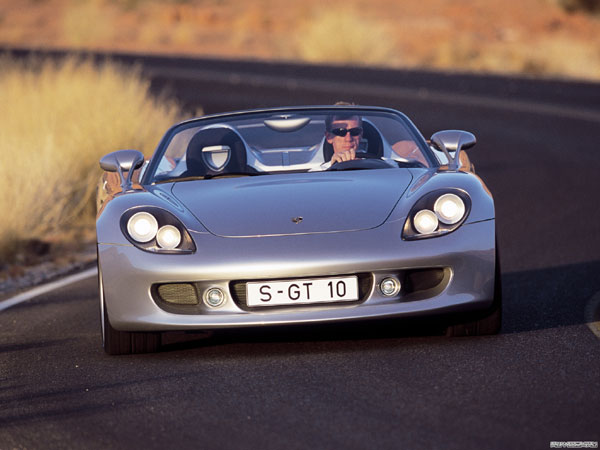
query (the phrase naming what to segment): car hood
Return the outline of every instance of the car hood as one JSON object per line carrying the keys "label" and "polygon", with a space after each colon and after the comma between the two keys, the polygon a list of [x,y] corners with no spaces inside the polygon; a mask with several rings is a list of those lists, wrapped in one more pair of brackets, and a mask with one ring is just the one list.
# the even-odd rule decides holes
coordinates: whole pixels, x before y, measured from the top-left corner
{"label": "car hood", "polygon": [[188,181],[173,184],[172,192],[197,218],[207,230],[216,235],[227,237],[265,236],[352,231],[374,228],[383,224],[412,180],[410,171],[402,169],[383,169],[377,170],[272,175]]}

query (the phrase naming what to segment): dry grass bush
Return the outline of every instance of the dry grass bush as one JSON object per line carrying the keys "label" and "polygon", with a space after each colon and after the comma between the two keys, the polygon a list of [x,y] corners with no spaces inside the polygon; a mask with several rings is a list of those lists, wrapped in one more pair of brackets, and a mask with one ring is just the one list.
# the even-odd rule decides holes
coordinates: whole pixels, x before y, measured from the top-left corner
{"label": "dry grass bush", "polygon": [[342,6],[338,8],[330,7],[317,10],[299,26],[297,32],[297,52],[300,59],[311,62],[346,63],[389,66],[397,64],[401,58],[394,42],[390,37],[394,35],[379,21],[368,17],[362,12],[351,6]]}
{"label": "dry grass bush", "polygon": [[65,10],[62,20],[62,33],[63,37],[68,44],[77,47],[81,47],[111,40],[116,35],[115,24],[115,18],[114,11],[110,8],[106,8],[102,0],[84,0],[73,4],[71,7]]}
{"label": "dry grass bush", "polygon": [[84,223],[92,226],[94,215],[92,198],[101,172],[98,163],[99,157],[111,151],[122,148],[136,148],[150,155],[164,131],[182,115],[178,105],[170,101],[153,98],[149,92],[149,82],[142,78],[138,69],[125,68],[109,62],[96,66],[92,62],[69,58],[59,63],[50,61],[31,61],[22,62],[3,57],[0,64],[0,262],[10,260],[11,255],[22,242],[32,239],[45,239]]}
{"label": "dry grass bush", "polygon": [[146,45],[168,45],[177,47],[189,45],[193,45],[197,41],[200,24],[198,20],[197,15],[193,9],[187,9],[183,6],[179,9],[172,7],[165,14],[164,5],[151,4],[144,9],[145,14],[144,19],[140,20],[140,24],[137,33],[136,39],[140,42]]}
{"label": "dry grass bush", "polygon": [[594,48],[582,42],[568,39],[545,38],[538,40],[528,47],[523,60],[523,64],[519,68],[522,72],[537,75],[544,75],[565,76],[584,79],[596,80],[600,79],[600,44]]}
{"label": "dry grass bush", "polygon": [[520,42],[499,42],[483,47],[475,40],[466,36],[448,42],[438,47],[432,58],[424,63],[438,68],[453,67],[457,70],[469,70],[500,73],[522,73],[531,75],[556,76],[561,77],[565,76],[592,80],[600,78],[600,47],[595,48],[580,41],[564,38],[542,38],[524,45]]}

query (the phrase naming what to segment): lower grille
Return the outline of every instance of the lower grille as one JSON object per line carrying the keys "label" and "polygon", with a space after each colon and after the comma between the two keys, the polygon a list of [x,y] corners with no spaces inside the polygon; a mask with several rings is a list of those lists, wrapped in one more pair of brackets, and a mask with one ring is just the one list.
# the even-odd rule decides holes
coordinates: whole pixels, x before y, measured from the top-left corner
{"label": "lower grille", "polygon": [[199,301],[196,289],[194,285],[189,283],[172,283],[170,284],[162,284],[155,287],[159,298],[166,303],[180,305],[197,305]]}
{"label": "lower grille", "polygon": [[428,269],[413,269],[405,272],[404,285],[404,293],[410,293],[428,290],[438,287],[444,279],[445,269],[441,268],[432,268]]}

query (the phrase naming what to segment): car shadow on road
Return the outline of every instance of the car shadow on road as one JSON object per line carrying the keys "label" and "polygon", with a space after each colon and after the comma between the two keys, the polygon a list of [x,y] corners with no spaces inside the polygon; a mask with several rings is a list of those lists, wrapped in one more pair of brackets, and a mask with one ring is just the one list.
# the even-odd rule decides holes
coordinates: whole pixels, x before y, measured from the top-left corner
{"label": "car shadow on road", "polygon": [[585,310],[588,303],[594,295],[600,291],[600,261],[589,262],[511,273],[503,274],[503,322],[502,333],[516,333],[576,325],[586,323]]}

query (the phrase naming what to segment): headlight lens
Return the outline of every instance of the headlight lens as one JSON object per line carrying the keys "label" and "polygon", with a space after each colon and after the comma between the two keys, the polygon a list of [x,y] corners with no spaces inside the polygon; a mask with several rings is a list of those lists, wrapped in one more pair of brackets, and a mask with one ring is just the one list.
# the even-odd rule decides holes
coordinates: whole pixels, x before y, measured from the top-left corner
{"label": "headlight lens", "polygon": [[121,230],[129,242],[141,250],[156,253],[187,254],[196,252],[196,246],[189,232],[179,218],[165,209],[153,206],[144,206],[142,207],[135,207],[123,213],[120,220]]}
{"label": "headlight lens", "polygon": [[415,228],[419,233],[424,234],[428,234],[433,232],[437,229],[438,225],[438,218],[435,213],[429,210],[425,209],[417,212],[414,217],[413,222]]}
{"label": "headlight lens", "polygon": [[158,245],[162,248],[168,250],[172,250],[176,248],[180,244],[181,240],[181,233],[175,226],[171,225],[165,225],[159,229],[156,237]]}
{"label": "headlight lens", "polygon": [[454,194],[449,193],[441,196],[437,199],[434,205],[434,211],[441,222],[450,225],[457,223],[461,220],[465,212],[465,205],[461,198]]}
{"label": "headlight lens", "polygon": [[155,238],[158,230],[158,223],[156,219],[152,214],[145,212],[138,212],[129,219],[127,223],[127,230],[130,236],[136,241],[142,243],[148,242]]}
{"label": "headlight lens", "polygon": [[471,205],[471,200],[468,194],[463,190],[449,188],[451,189],[436,190],[423,195],[413,206],[405,222],[402,233],[402,238],[406,240],[410,240],[435,237],[452,232],[460,226],[466,219],[470,211]]}

